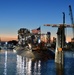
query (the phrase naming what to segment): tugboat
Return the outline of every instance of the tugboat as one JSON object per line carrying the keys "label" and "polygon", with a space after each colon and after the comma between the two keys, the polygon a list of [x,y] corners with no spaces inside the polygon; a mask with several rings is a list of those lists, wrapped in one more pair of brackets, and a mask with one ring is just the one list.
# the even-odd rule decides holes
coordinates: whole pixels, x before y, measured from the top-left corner
{"label": "tugboat", "polygon": [[40,40],[40,38],[41,34],[37,34],[31,33],[28,29],[24,28],[20,28],[18,31],[18,44],[15,48],[15,49],[17,53],[17,54],[27,57],[31,58],[44,59],[54,59],[55,54],[46,47],[44,42]]}

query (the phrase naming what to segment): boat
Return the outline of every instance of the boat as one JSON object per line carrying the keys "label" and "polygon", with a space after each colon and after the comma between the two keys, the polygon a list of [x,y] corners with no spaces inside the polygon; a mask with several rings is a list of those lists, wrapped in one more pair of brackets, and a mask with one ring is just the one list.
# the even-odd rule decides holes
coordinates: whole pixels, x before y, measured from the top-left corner
{"label": "boat", "polygon": [[17,53],[18,54],[22,56],[23,56],[31,58],[42,59],[54,59],[55,55],[55,53],[46,47],[45,43],[44,42],[40,40],[40,35],[42,34],[36,34],[30,33],[30,31],[29,30],[25,28],[20,28],[22,29],[18,30],[18,44],[15,48],[15,49]]}

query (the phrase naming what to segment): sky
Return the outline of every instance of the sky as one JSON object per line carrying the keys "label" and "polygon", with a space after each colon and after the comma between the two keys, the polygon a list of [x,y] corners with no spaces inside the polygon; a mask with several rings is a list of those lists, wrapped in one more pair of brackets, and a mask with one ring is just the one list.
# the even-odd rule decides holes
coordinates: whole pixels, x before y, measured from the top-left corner
{"label": "sky", "polygon": [[[35,29],[39,27],[41,27],[41,32],[44,33],[49,32],[47,31],[51,32],[51,37],[55,37],[57,36],[56,32],[57,34],[57,28],[49,27],[42,26],[45,24],[56,24],[63,23],[63,16],[62,12],[65,12],[66,17],[65,21],[67,21],[64,23],[69,24],[71,24],[71,21],[69,13],[69,5],[71,5],[73,14],[74,14],[74,0],[0,0],[0,36],[1,40],[4,40],[5,41],[17,39],[18,32],[17,31],[21,28],[26,28],[30,30]],[[67,37],[66,36],[68,42],[69,41],[70,41],[73,35],[72,28],[66,28],[65,31],[65,33]]]}

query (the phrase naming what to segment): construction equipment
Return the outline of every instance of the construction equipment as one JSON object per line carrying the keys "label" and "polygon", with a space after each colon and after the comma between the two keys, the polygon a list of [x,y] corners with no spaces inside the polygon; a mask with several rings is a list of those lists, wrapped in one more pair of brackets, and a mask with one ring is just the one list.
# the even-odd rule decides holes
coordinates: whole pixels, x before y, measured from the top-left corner
{"label": "construction equipment", "polygon": [[[63,24],[44,24],[44,26],[48,26],[55,27],[62,27]],[[64,24],[65,29],[66,27],[70,28],[68,27],[72,28],[73,26],[69,24]]]}
{"label": "construction equipment", "polygon": [[65,24],[65,13],[63,11],[63,24],[44,24],[44,26],[47,26],[58,27],[57,36],[56,40],[56,44],[55,57],[55,62],[62,65],[64,64],[63,62],[64,60],[64,56],[63,58],[64,54],[63,56],[63,51],[65,44],[65,28],[67,27],[71,27],[71,25],[69,25]]}
{"label": "construction equipment", "polygon": [[73,15],[71,5],[69,5],[69,11],[70,13],[69,14],[71,18],[71,21],[73,29],[73,39],[74,37],[74,24]]}

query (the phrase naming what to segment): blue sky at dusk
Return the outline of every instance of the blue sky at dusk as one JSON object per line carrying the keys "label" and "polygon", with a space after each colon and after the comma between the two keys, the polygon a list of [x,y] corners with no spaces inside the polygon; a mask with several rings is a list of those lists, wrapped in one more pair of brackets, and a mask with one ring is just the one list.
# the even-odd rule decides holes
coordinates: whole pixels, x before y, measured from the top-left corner
{"label": "blue sky at dusk", "polygon": [[[74,14],[74,0],[0,0],[0,37],[5,39],[6,38],[10,37],[10,38],[14,37],[13,38],[17,37],[17,31],[21,28],[27,28],[31,30],[32,29],[39,28],[37,27],[41,26],[41,29],[42,33],[47,33],[45,32],[50,31],[51,33],[52,38],[53,36],[56,37],[57,28],[48,27],[42,26],[45,24],[58,24],[63,22],[63,16],[62,12],[65,12],[66,18],[66,22],[67,24],[71,24],[71,22],[69,14],[69,5],[71,5],[73,14]],[[67,27],[66,32],[68,38],[72,38],[72,28],[68,28]]]}

